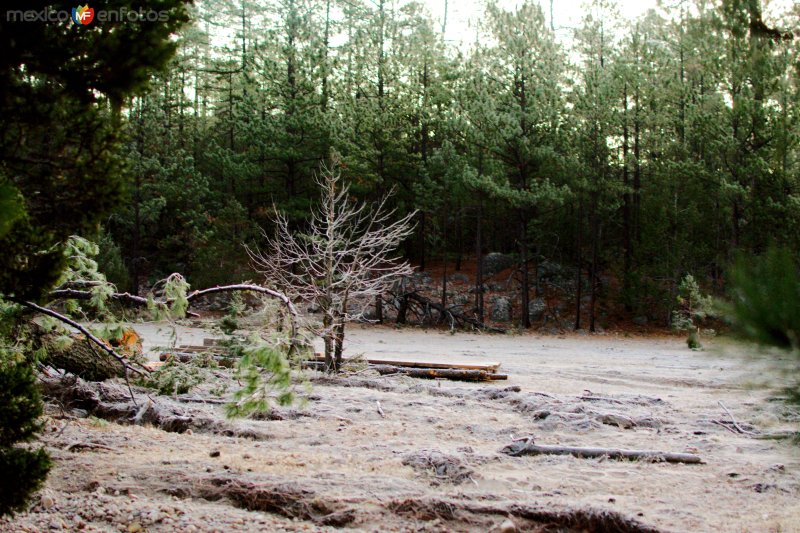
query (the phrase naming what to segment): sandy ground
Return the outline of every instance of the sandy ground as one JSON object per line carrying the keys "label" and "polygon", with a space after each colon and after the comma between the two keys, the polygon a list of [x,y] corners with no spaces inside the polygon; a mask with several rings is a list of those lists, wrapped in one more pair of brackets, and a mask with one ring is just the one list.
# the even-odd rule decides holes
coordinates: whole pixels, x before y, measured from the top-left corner
{"label": "sandy ground", "polygon": [[[428,512],[402,503],[438,501],[499,506],[528,505],[551,510],[609,510],[663,531],[800,531],[800,446],[785,440],[765,440],[733,432],[714,422],[730,422],[720,400],[745,430],[764,433],[799,429],[799,411],[776,399],[780,374],[742,349],[720,343],[704,352],[689,351],[682,339],[667,337],[492,335],[353,326],[347,342],[347,353],[400,358],[414,356],[436,360],[499,361],[508,381],[477,384],[359,375],[343,381],[312,377],[307,407],[275,412],[283,419],[240,422],[258,428],[259,438],[228,436],[200,431],[172,433],[145,426],[117,425],[53,408],[44,440],[57,462],[42,497],[30,512],[0,522],[0,530],[80,529],[94,531],[234,531],[323,530],[331,528],[311,512],[261,512],[250,502],[214,496],[203,486],[245,483],[252,487],[304,495],[304,502],[319,502],[319,515],[350,513],[345,527],[369,531],[486,531],[497,527],[507,518],[498,512],[481,517],[437,504],[446,511]],[[552,456],[510,457],[497,451],[516,438],[532,435],[538,444],[627,448],[697,453],[706,464],[690,465]],[[438,471],[409,467],[409,457],[430,455],[435,450],[452,462]],[[147,349],[166,342],[168,330],[139,325]],[[200,344],[207,331],[179,327],[177,344]],[[194,408],[219,416],[219,404],[202,402],[206,392],[197,392]]]}

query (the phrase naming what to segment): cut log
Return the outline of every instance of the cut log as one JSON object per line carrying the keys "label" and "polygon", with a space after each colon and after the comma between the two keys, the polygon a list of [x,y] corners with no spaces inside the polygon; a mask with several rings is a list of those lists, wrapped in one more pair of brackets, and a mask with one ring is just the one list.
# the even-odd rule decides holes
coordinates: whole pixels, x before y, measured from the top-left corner
{"label": "cut log", "polygon": [[513,456],[548,454],[553,455],[571,455],[581,458],[595,458],[606,457],[611,459],[644,460],[659,462],[694,464],[703,464],[701,457],[690,453],[667,452],[644,450],[632,450],[612,448],[582,447],[543,445],[536,445],[532,437],[515,441],[499,450],[503,453]]}
{"label": "cut log", "polygon": [[101,381],[116,377],[124,377],[125,369],[119,361],[107,353],[96,348],[81,336],[76,335],[70,345],[65,348],[57,348],[45,338],[42,342],[47,343],[46,354],[42,362],[55,368],[64,370],[89,381]]}
{"label": "cut log", "polygon": [[399,360],[371,358],[366,361],[373,365],[387,365],[391,366],[415,368],[434,369],[450,369],[473,370],[479,370],[485,372],[495,372],[501,364],[497,362],[475,363],[471,363],[463,362],[459,363],[424,361],[416,360]]}
{"label": "cut log", "polygon": [[[401,367],[432,369],[450,369],[477,370],[494,373],[500,367],[501,363],[497,362],[447,362],[427,361],[415,359],[404,359],[402,360],[396,359],[369,358],[365,361],[371,365],[385,365]],[[324,360],[324,355],[320,353],[315,353],[316,360]]]}
{"label": "cut log", "polygon": [[[160,354],[159,360],[165,362],[172,358],[182,363],[188,363],[206,354],[203,353],[177,351],[175,352],[168,352]],[[210,354],[220,367],[231,368],[236,365],[236,359],[216,354]]]}
{"label": "cut log", "polygon": [[507,379],[506,375],[496,374],[481,370],[469,369],[439,368],[426,368],[404,367],[389,365],[374,365],[373,367],[380,375],[395,374],[401,374],[416,378],[420,378],[435,379],[440,378],[464,381],[485,381],[503,379]]}

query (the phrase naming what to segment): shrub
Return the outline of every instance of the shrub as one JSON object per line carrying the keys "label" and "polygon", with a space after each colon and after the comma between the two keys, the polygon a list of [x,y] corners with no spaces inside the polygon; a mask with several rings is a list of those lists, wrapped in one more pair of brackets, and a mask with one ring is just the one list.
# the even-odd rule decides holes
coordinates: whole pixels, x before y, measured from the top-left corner
{"label": "shrub", "polygon": [[682,280],[678,288],[678,295],[677,299],[678,309],[673,311],[671,322],[673,329],[680,331],[690,331],[687,344],[692,350],[702,350],[702,345],[699,339],[699,324],[713,315],[713,302],[711,297],[703,295],[697,282],[691,274],[687,274]]}
{"label": "shrub", "polygon": [[12,360],[6,351],[0,354],[0,515],[13,513],[24,509],[31,495],[41,487],[51,466],[50,458],[44,449],[30,450],[16,445],[34,440],[42,425],[37,421],[42,413],[42,403],[36,384],[34,372],[29,364]]}
{"label": "shrub", "polygon": [[784,249],[771,248],[762,257],[752,258],[740,257],[731,269],[730,278],[730,302],[727,313],[736,332],[745,339],[767,346],[772,346],[790,350],[800,353],[800,271],[791,252]]}

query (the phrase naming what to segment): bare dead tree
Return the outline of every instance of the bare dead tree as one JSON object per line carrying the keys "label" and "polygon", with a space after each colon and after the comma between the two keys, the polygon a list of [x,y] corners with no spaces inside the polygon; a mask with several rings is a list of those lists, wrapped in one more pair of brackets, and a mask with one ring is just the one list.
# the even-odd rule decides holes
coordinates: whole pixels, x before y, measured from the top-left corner
{"label": "bare dead tree", "polygon": [[322,327],[312,327],[313,332],[323,338],[325,349],[325,365],[328,371],[336,372],[340,369],[346,321],[363,318],[364,310],[348,311],[348,302],[362,302],[377,296],[386,290],[397,277],[410,275],[413,271],[410,265],[394,254],[398,247],[413,231],[412,219],[415,211],[396,220],[396,210],[389,208],[387,203],[392,191],[377,204],[355,203],[351,200],[348,185],[342,183],[341,176],[334,163],[331,167],[324,166],[316,181],[321,191],[320,204],[312,210],[307,230],[302,233],[292,233],[286,216],[276,211],[275,215],[276,231],[274,236],[263,233],[266,240],[265,251],[247,249],[254,267],[265,276],[267,284],[295,299],[313,303],[319,307],[323,315]]}

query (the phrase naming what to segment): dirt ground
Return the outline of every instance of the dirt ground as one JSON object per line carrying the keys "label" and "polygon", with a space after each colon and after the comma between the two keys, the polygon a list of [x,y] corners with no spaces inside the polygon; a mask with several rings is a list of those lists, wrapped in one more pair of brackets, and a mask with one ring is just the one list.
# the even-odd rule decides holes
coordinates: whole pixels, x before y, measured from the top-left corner
{"label": "dirt ground", "polygon": [[[745,349],[719,342],[702,352],[689,351],[682,339],[669,337],[491,335],[355,326],[350,329],[347,352],[385,358],[422,357],[434,360],[498,361],[509,380],[478,384],[373,375],[369,370],[344,379],[312,374],[306,407],[277,409],[268,417],[216,424],[194,423],[206,417],[222,420],[220,400],[204,388],[176,398],[152,397],[156,405],[169,403],[184,411],[189,430],[164,431],[149,425],[123,425],[99,419],[71,406],[51,405],[44,440],[56,462],[45,489],[30,512],[0,521],[0,531],[78,530],[95,531],[319,531],[343,528],[368,531],[512,531],[508,518],[521,531],[800,531],[800,446],[788,440],[769,440],[756,437],[799,428],[800,411],[778,400],[781,374]],[[498,452],[504,445],[530,435],[537,444],[603,447],[697,453],[704,465],[620,461],[547,455],[514,457]],[[208,333],[199,329],[179,328],[177,343],[198,344]],[[165,330],[139,325],[148,347],[165,341]],[[745,433],[738,433],[719,401],[727,407]]]}

